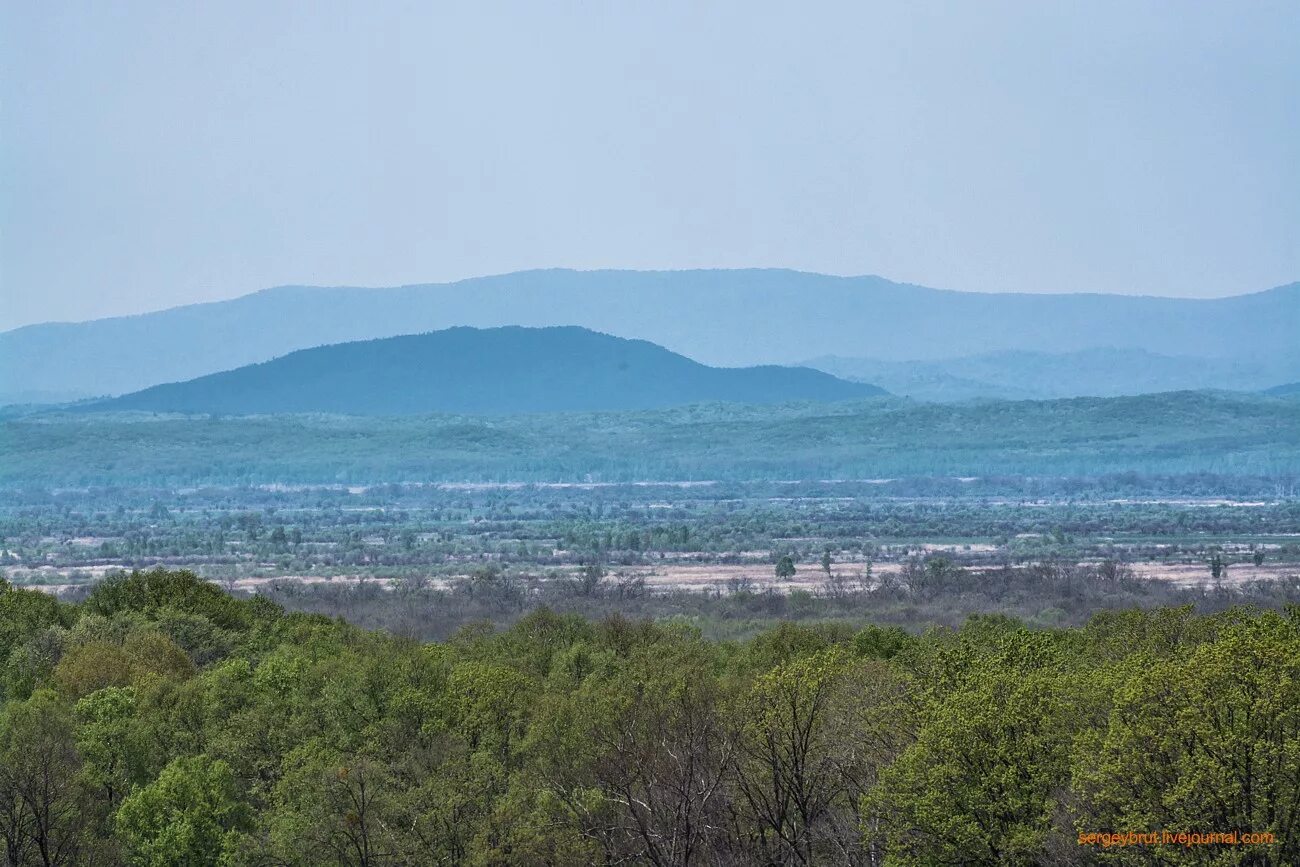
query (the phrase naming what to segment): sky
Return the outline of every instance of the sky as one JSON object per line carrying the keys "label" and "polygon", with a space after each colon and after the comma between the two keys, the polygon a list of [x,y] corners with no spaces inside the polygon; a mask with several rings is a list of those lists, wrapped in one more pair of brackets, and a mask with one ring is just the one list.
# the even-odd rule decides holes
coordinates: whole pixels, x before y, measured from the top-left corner
{"label": "sky", "polygon": [[128,2],[0,3],[0,329],[47,320],[81,320],[228,298],[280,284],[397,286],[541,267],[662,269],[781,266],[833,274],[877,274],[899,281],[970,291],[1105,292],[1211,297],[1261,290],[1300,279],[1300,4],[1293,2],[859,2],[327,2]]}

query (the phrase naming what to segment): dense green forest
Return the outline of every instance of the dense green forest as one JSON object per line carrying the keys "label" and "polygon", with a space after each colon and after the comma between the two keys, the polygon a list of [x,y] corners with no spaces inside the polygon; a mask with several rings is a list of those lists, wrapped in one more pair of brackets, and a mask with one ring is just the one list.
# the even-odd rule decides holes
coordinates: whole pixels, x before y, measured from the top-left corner
{"label": "dense green forest", "polygon": [[[1006,617],[983,617],[917,634],[894,628],[783,624],[742,642],[713,642],[681,624],[534,612],[504,631],[472,626],[442,644],[425,644],[314,615],[287,612],[265,598],[234,598],[184,572],[152,572],[112,578],[75,606],[45,594],[0,585],[0,836],[7,864],[277,865],[520,864],[888,864],[1297,863],[1300,859],[1300,612],[1233,608],[1206,617],[1188,607],[1105,612],[1077,630],[1034,630]],[[1131,832],[1272,834],[1271,844],[1127,846],[1086,835]]]}
{"label": "dense green forest", "polygon": [[580,481],[821,479],[959,476],[1028,476],[1079,477],[1115,474],[1258,477],[1294,487],[1300,471],[1300,400],[1194,391],[1132,397],[939,405],[884,398],[859,402],[766,407],[714,404],[646,412],[382,418],[323,416],[182,417],[141,414],[12,413],[0,425],[0,486],[181,486],[215,484],[470,481]]}

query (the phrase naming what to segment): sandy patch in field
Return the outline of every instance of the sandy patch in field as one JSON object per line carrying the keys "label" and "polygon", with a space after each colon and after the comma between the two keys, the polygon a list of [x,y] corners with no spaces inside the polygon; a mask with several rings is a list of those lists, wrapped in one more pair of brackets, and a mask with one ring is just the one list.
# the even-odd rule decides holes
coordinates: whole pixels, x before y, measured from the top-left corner
{"label": "sandy patch in field", "polygon": [[[751,592],[760,592],[769,589],[785,592],[797,589],[812,591],[820,590],[826,584],[826,575],[819,564],[798,564],[793,579],[777,580],[771,562],[753,564],[707,564],[687,565],[677,564],[649,567],[633,567],[620,569],[611,573],[608,579],[615,582],[637,578],[643,579],[648,587],[661,590],[676,589],[696,590],[715,589],[726,592],[735,585],[748,579]],[[863,566],[856,568],[833,568],[834,574],[845,581],[849,588],[856,587],[864,571]],[[877,563],[872,566],[873,579],[888,574],[898,574],[903,570],[900,563]]]}
{"label": "sandy patch in field", "polygon": [[[999,546],[989,543],[925,543],[919,546],[925,552],[942,553],[993,553],[1000,550]],[[912,549],[918,546],[912,545]]]}
{"label": "sandy patch in field", "polygon": [[[1167,581],[1186,586],[1193,586],[1201,584],[1212,585],[1214,581],[1207,564],[1186,564],[1136,563],[1129,565],[1135,575],[1145,579]],[[1284,564],[1257,566],[1233,563],[1219,581],[1223,584],[1242,584],[1257,580],[1276,580],[1300,574],[1300,564]]]}
{"label": "sandy patch in field", "polygon": [[41,584],[59,582],[66,584],[66,579],[73,574],[84,575],[97,580],[102,578],[108,573],[124,571],[122,567],[114,565],[89,565],[70,568],[63,568],[51,566],[28,567],[12,566],[4,568],[5,577],[16,585]]}
{"label": "sandy patch in field", "polygon": [[[803,590],[816,593],[825,589],[827,576],[818,563],[797,563],[795,576],[787,580],[776,580],[772,564],[765,553],[761,561],[724,564],[712,563],[669,562],[652,565],[611,568],[604,581],[608,587],[640,578],[651,590],[677,590],[731,592],[742,587],[752,592]],[[50,567],[8,569],[8,577],[16,584],[55,593],[102,579],[109,572],[122,571],[116,566],[90,566],[75,570],[63,570]],[[207,579],[220,586],[255,592],[271,582],[290,581],[311,585],[328,584],[347,586],[370,582],[389,590],[402,580],[356,574],[331,576],[301,574]],[[1181,586],[1214,585],[1206,563],[1126,563],[1137,578],[1170,582]],[[1219,583],[1234,586],[1257,580],[1276,580],[1300,575],[1300,563],[1262,565],[1231,564]],[[859,589],[866,564],[852,563],[833,566],[833,572],[848,590]],[[901,575],[905,564],[898,562],[877,562],[872,564],[872,583],[886,575]],[[425,584],[434,588],[446,588],[469,575],[426,577]],[[996,565],[964,566],[969,572],[978,573],[1003,568]],[[87,576],[90,581],[69,582],[72,571]],[[555,574],[571,577],[577,569],[562,569]],[[926,546],[928,550],[941,551],[955,546]],[[986,551],[993,546],[971,546],[970,551]]]}

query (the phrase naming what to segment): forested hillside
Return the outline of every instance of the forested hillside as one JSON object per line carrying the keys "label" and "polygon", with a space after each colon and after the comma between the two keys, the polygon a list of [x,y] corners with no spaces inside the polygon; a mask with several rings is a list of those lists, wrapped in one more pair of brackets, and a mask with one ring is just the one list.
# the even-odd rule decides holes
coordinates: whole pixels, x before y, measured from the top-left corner
{"label": "forested hillside", "polygon": [[844,381],[814,369],[771,366],[743,368],[712,368],[642,340],[627,340],[574,327],[533,329],[510,327],[490,329],[464,328],[326,346],[296,352],[274,360],[184,382],[161,385],[90,406],[94,409],[233,414],[318,412],[358,415],[400,415],[438,412],[506,414],[510,413],[655,409],[711,401],[764,404],[803,400],[838,401],[885,394],[874,386]]}
{"label": "forested hillside", "polygon": [[[0,838],[9,864],[289,865],[568,864],[992,864],[1201,862],[1282,865],[1300,862],[1300,614],[1234,609],[1205,618],[1187,608],[1103,613],[1081,629],[1036,631],[999,616],[916,635],[896,629],[782,625],[741,644],[707,642],[686,624],[584,619],[537,611],[503,632],[471,627],[444,644],[421,644],[316,616],[287,614],[263,598],[235,599],[185,573],[153,572],[111,579],[78,606],[0,583]],[[1238,845],[1115,847],[1090,833],[1238,833]]]}
{"label": "forested hillside", "polygon": [[15,486],[151,486],[270,483],[362,483],[418,481],[620,481],[714,479],[811,479],[1018,475],[1072,477],[1125,473],[1290,478],[1300,475],[1300,402],[1282,398],[1186,392],[1118,398],[933,405],[885,398],[856,402],[767,406],[703,405],[649,412],[560,413],[498,417],[455,415],[364,418],[316,415],[234,417],[131,414],[48,414],[13,416],[0,423],[0,484]]}

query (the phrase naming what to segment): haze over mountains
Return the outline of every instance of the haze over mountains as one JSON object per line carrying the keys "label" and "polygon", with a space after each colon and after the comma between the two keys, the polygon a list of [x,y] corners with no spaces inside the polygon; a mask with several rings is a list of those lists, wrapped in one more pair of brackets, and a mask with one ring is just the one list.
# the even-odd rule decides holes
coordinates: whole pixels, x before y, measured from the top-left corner
{"label": "haze over mountains", "polygon": [[1106,347],[1063,353],[1050,353],[1010,350],[936,361],[889,362],[875,359],[826,356],[805,361],[804,365],[850,380],[874,383],[897,395],[932,401],[952,401],[979,398],[1012,399],[1047,399],[1081,396],[1107,397],[1202,389],[1258,391],[1296,375],[1300,367],[1300,357],[1294,354],[1268,359],[1209,358],[1164,356],[1141,349]]}
{"label": "haze over mountains", "polygon": [[562,411],[646,410],[717,401],[752,404],[846,400],[884,394],[874,386],[847,382],[812,369],[769,366],[732,369],[705,366],[645,341],[622,339],[575,327],[531,329],[514,326],[484,330],[460,327],[443,331],[324,346],[295,352],[274,360],[179,383],[160,385],[91,406],[95,409],[228,414],[329,413],[360,415],[399,415],[441,412],[502,414]]}
{"label": "haze over mountains", "polygon": [[[1203,300],[1106,295],[1047,295],[966,293],[899,284],[877,277],[837,277],[781,270],[641,272],[547,270],[391,289],[279,287],[228,301],[90,322],[33,325],[0,334],[0,403],[52,401],[123,393],[265,361],[298,349],[466,325],[475,327],[578,325],[616,336],[648,340],[708,365],[787,363],[830,356],[879,362],[931,362],[997,353],[1034,353],[1012,363],[1060,364],[1042,356],[1119,349],[1129,361],[1113,377],[1130,378],[1151,368],[1146,352],[1209,371],[1179,382],[1180,387],[1215,387],[1220,369],[1238,370],[1240,387],[1258,390],[1300,378],[1294,335],[1300,334],[1300,283],[1225,299]],[[988,383],[964,369],[942,371],[943,375],[977,383],[973,390],[1010,388],[1009,393],[1037,394],[1040,386],[1027,385],[1018,393],[995,378]],[[1106,394],[1104,380],[1087,379],[1054,394]],[[922,366],[908,376],[930,376]]]}

